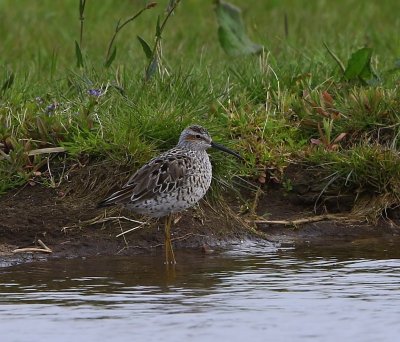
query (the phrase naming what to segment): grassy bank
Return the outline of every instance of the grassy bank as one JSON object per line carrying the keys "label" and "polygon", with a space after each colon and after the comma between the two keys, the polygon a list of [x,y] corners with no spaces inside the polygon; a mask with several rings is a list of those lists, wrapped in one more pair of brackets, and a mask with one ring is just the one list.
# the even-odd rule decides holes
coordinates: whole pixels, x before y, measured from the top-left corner
{"label": "grassy bank", "polygon": [[[353,193],[356,207],[372,208],[362,213],[377,216],[384,208],[398,205],[400,197],[399,125],[400,107],[399,78],[400,36],[399,4],[395,1],[256,1],[252,2],[232,1],[242,9],[248,37],[265,48],[261,54],[235,57],[226,55],[218,40],[218,26],[212,1],[182,1],[166,23],[162,36],[162,62],[150,80],[143,81],[149,62],[136,35],[140,36],[152,47],[155,41],[157,16],[164,20],[167,0],[147,9],[118,33],[114,42],[116,54],[111,66],[105,67],[108,47],[119,19],[125,20],[147,5],[145,1],[87,1],[83,14],[84,20],[79,20],[79,0],[56,2],[48,0],[37,2],[3,0],[0,4],[0,34],[4,38],[0,48],[0,193],[30,181],[56,186],[67,165],[92,161],[109,161],[116,166],[137,167],[159,152],[175,144],[181,130],[191,122],[205,125],[215,139],[240,152],[246,160],[245,166],[213,152],[217,181],[228,186],[235,176],[254,179],[261,185],[270,181],[281,183],[288,192],[292,189],[292,180],[285,177],[284,169],[290,164],[299,164],[305,167],[321,185],[318,200],[323,199],[325,193]],[[363,70],[349,70],[351,56],[363,47],[370,48]],[[65,152],[48,154],[44,148],[55,148]],[[77,59],[76,43],[82,54],[82,60]],[[374,202],[365,207],[366,198]]]}

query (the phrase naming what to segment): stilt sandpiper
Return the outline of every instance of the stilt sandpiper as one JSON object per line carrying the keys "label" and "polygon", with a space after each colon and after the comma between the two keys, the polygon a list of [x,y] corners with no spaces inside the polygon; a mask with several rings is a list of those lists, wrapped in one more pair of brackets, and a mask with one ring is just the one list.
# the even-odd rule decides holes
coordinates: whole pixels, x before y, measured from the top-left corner
{"label": "stilt sandpiper", "polygon": [[128,209],[134,212],[152,217],[165,217],[165,249],[166,263],[176,263],[172,246],[170,231],[173,213],[181,212],[197,203],[206,193],[210,186],[212,177],[212,167],[206,150],[212,147],[220,150],[242,159],[240,155],[219,144],[213,142],[207,130],[199,125],[192,125],[182,131],[177,146],[154,158],[144,165],[135,173],[131,177],[123,187],[99,203],[99,206],[106,206],[114,204],[122,204]]}

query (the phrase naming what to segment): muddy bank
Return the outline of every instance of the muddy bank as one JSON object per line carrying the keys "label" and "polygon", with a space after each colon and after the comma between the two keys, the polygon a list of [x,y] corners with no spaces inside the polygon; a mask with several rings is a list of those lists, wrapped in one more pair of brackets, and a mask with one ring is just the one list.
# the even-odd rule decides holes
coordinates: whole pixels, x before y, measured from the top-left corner
{"label": "muddy bank", "polygon": [[[68,175],[68,181],[55,189],[32,183],[8,193],[0,197],[0,259],[12,258],[74,257],[82,256],[148,253],[158,253],[162,251],[163,238],[163,222],[152,220],[148,221],[140,228],[123,235],[118,235],[138,225],[130,220],[135,219],[145,223],[146,218],[134,217],[128,212],[117,208],[105,211],[96,207],[96,203],[110,189],[103,185],[110,177],[99,172],[94,176],[98,168],[94,166],[80,169]],[[279,186],[268,186],[261,193],[247,192],[241,196],[241,200],[230,197],[227,205],[210,205],[208,201],[203,201],[201,205],[176,217],[173,232],[173,236],[175,248],[191,248],[207,254],[211,249],[222,247],[248,239],[265,239],[277,244],[327,244],[376,237],[392,237],[400,234],[399,222],[396,210],[390,213],[390,217],[382,218],[374,224],[361,220],[326,219],[313,222],[311,217],[315,217],[315,200],[295,191],[288,193]],[[13,253],[14,249],[40,247],[39,240],[51,249],[53,253]],[[346,202],[338,202],[329,208],[330,212],[343,217],[348,209]],[[304,217],[311,218],[309,222],[286,225],[275,221],[292,221]],[[123,181],[126,177],[123,172],[110,176]],[[255,209],[257,217],[249,211],[243,203],[247,203],[247,207]],[[328,209],[327,203],[323,209],[326,213]]]}

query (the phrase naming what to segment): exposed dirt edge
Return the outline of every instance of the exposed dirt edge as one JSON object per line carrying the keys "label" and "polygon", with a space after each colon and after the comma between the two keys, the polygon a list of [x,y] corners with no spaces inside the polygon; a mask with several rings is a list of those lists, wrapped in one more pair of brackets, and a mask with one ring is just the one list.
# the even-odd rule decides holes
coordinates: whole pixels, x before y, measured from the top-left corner
{"label": "exposed dirt edge", "polygon": [[[116,237],[120,233],[131,228],[137,224],[124,219],[116,220],[98,220],[105,214],[104,210],[94,208],[95,204],[102,194],[91,189],[109,190],[101,186],[101,180],[106,178],[93,174],[96,168],[85,168],[68,176],[70,182],[54,190],[40,185],[27,185],[0,197],[0,262],[15,260],[21,261],[42,258],[67,257],[78,257],[100,255],[131,255],[139,253],[160,252],[163,242],[162,222],[151,221],[143,227],[122,236]],[[288,196],[284,189],[269,187],[260,197],[251,192],[243,196],[252,204],[257,198],[257,219],[237,214],[241,209],[238,201],[229,198],[228,205],[219,206],[215,209],[204,200],[200,206],[185,212],[178,218],[173,229],[175,248],[191,248],[206,253],[215,248],[225,248],[232,244],[248,239],[265,239],[278,244],[294,244],[331,242],[372,237],[400,235],[399,220],[395,217],[391,219],[382,219],[375,223],[369,223],[364,220],[354,220],[344,212],[339,212],[340,216],[329,215],[320,220],[314,219],[314,206],[294,196]],[[40,247],[37,242],[40,238],[53,253],[12,253],[17,248]],[[116,209],[106,212],[107,217],[132,217],[129,213]],[[303,222],[294,221],[307,217]],[[94,177],[97,181],[92,183]]]}

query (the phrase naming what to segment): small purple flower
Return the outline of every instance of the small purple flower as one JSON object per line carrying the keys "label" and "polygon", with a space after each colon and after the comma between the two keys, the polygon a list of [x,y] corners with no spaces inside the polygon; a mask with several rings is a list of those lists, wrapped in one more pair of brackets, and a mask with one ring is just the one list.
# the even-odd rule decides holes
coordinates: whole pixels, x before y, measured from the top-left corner
{"label": "small purple flower", "polygon": [[56,103],[53,103],[47,106],[46,109],[46,114],[50,114],[49,115],[53,113],[58,106],[58,103],[54,102]]}
{"label": "small purple flower", "polygon": [[89,89],[87,92],[90,96],[97,97],[101,96],[102,94],[102,93],[101,89]]}

